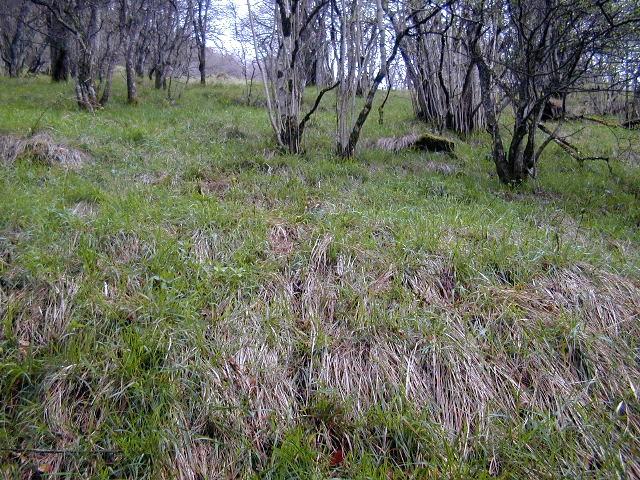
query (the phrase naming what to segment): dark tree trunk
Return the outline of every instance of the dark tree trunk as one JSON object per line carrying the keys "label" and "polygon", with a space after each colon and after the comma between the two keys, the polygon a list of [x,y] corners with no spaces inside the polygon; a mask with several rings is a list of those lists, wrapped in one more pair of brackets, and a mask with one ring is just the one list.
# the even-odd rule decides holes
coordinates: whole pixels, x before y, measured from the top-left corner
{"label": "dark tree trunk", "polygon": [[363,107],[358,116],[350,134],[349,139],[346,145],[338,147],[338,155],[344,158],[349,158],[353,156],[364,124],[371,110],[375,94],[385,77],[385,73],[382,70],[374,79],[367,93]]}
{"label": "dark tree trunk", "polygon": [[492,154],[498,176],[503,183],[508,184],[512,182],[511,172],[505,155],[504,148],[499,130],[499,126],[496,114],[496,107],[491,86],[491,71],[479,54],[477,45],[474,54],[479,74],[481,97],[486,116],[487,124],[487,130],[491,136],[493,145]]}
{"label": "dark tree trunk", "polygon": [[135,72],[137,77],[143,78],[145,75],[145,67],[147,54],[144,48],[140,48],[137,52],[136,60],[135,65]]}
{"label": "dark tree trunk", "polygon": [[154,78],[154,85],[156,89],[166,89],[167,85],[166,78],[166,70],[164,65],[156,65],[153,70]]}
{"label": "dark tree trunk", "polygon": [[62,24],[56,19],[54,15],[49,15],[48,24],[48,38],[50,50],[51,78],[53,82],[68,81],[70,73],[70,54],[68,42],[68,35],[66,30]]}
{"label": "dark tree trunk", "polygon": [[22,69],[24,63],[26,51],[25,44],[26,27],[25,23],[30,10],[30,5],[28,2],[24,2],[19,11],[16,21],[15,31],[10,43],[9,49],[8,68],[8,73],[10,77],[18,77]]}
{"label": "dark tree trunk", "polygon": [[203,44],[199,46],[198,55],[199,59],[199,63],[200,81],[201,85],[206,85],[206,46]]}

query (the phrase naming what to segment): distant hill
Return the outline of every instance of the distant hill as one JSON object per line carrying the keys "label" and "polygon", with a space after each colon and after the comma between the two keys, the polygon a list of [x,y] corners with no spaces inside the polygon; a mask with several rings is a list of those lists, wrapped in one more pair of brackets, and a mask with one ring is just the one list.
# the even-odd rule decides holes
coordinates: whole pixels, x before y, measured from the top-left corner
{"label": "distant hill", "polygon": [[[208,48],[207,51],[206,66],[207,76],[214,76],[218,75],[239,78],[243,78],[242,62],[238,57],[232,54],[218,51],[214,49]],[[191,64],[190,69],[191,74],[195,76],[199,75],[197,56]]]}

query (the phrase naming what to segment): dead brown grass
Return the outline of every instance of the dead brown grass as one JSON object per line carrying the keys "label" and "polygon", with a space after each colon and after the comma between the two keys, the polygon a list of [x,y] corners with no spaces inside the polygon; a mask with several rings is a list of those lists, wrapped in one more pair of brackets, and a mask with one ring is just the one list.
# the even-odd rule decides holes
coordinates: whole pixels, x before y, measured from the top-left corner
{"label": "dead brown grass", "polygon": [[73,309],[74,299],[79,289],[80,280],[75,278],[65,278],[53,284],[42,283],[35,288],[27,285],[16,289],[0,289],[0,299],[5,307],[0,312],[6,313],[8,308],[13,312],[12,317],[11,331],[23,349],[45,347],[49,342],[61,339],[67,331]]}
{"label": "dead brown grass", "polygon": [[[560,427],[580,432],[577,444],[569,446],[587,464],[603,452],[602,434],[590,424],[593,415],[613,416],[617,405],[631,393],[640,376],[631,339],[640,336],[640,287],[628,279],[583,265],[541,275],[520,289],[504,284],[480,284],[464,299],[455,297],[455,271],[446,259],[435,257],[402,274],[402,283],[426,309],[436,309],[438,316],[414,328],[398,331],[371,326],[356,330],[351,323],[335,314],[342,306],[341,288],[363,273],[358,258],[341,255],[333,262],[328,252],[334,239],[328,235],[316,239],[307,262],[296,271],[285,270],[263,289],[259,302],[244,311],[240,305],[218,322],[213,333],[216,345],[224,345],[224,361],[207,373],[202,392],[203,405],[217,405],[219,409],[186,421],[185,428],[198,431],[212,427],[211,434],[222,440],[209,444],[184,443],[176,450],[174,466],[182,478],[242,474],[242,442],[250,439],[249,448],[262,453],[289,427],[303,422],[318,392],[329,392],[347,407],[346,418],[357,421],[372,407],[392,408],[394,399],[404,398],[417,409],[429,411],[433,420],[452,435],[463,435],[463,452],[471,452],[476,438],[491,438],[501,417],[524,422],[529,415],[551,415]],[[352,290],[357,292],[365,309],[399,274],[392,265],[385,272],[365,275]],[[640,467],[632,452],[639,445],[630,445],[621,453],[629,473]],[[640,434],[640,423],[633,415],[621,420],[627,430]],[[609,433],[611,442],[618,442],[623,430]],[[344,445],[354,440],[345,430]],[[498,457],[492,471],[500,471]],[[273,235],[283,236],[277,227]]]}
{"label": "dead brown grass", "polygon": [[[484,281],[459,296],[455,269],[446,257],[432,256],[416,260],[406,269],[384,264],[357,251],[335,252],[334,238],[327,233],[310,242],[305,260],[284,267],[250,304],[240,291],[224,305],[218,305],[201,332],[178,330],[172,333],[165,360],[182,395],[171,403],[172,442],[167,447],[166,479],[239,478],[266,467],[271,449],[288,429],[301,424],[315,424],[326,445],[352,445],[358,441],[351,425],[365,418],[372,407],[393,411],[398,399],[425,413],[451,437],[460,439],[462,456],[471,455],[478,439],[491,440],[503,420],[523,425],[532,418],[549,417],[561,428],[577,432],[576,442],[567,446],[574,458],[582,459],[585,468],[604,453],[606,443],[618,444],[625,434],[638,439],[640,423],[635,412],[619,415],[619,428],[604,433],[593,425],[594,418],[615,416],[621,402],[633,400],[640,373],[633,339],[640,338],[640,286],[632,280],[582,264],[548,272],[520,286]],[[107,374],[98,379],[77,365],[70,365],[47,372],[43,392],[46,425],[59,448],[69,448],[105,421],[91,403],[100,398],[117,410],[124,387]],[[22,291],[9,292],[15,311],[12,329],[26,348],[62,338],[68,326],[80,280],[66,279],[29,295]],[[376,320],[372,304],[394,287],[416,299],[410,310],[420,320],[393,328]],[[269,247],[275,255],[291,255],[291,244],[306,241],[290,224],[274,223]],[[124,233],[108,239],[114,259],[127,262],[147,251],[135,238]],[[314,417],[314,403],[319,395],[331,395],[341,406],[339,426]],[[193,255],[206,261],[217,256],[214,234],[196,231],[193,238]],[[636,441],[622,445],[620,454],[630,479],[640,468]],[[55,472],[71,467],[51,458],[31,456],[33,462],[50,462]],[[385,452],[387,438],[370,437],[372,451]],[[427,461],[433,453],[423,448],[411,454],[411,462]],[[490,471],[500,473],[500,458],[495,458]]]}
{"label": "dead brown grass", "polygon": [[0,158],[5,165],[9,165],[22,158],[30,159],[48,166],[61,166],[66,168],[75,169],[80,167],[89,161],[89,155],[82,151],[57,142],[47,133],[41,132],[25,138],[23,138],[13,135],[0,135]]}

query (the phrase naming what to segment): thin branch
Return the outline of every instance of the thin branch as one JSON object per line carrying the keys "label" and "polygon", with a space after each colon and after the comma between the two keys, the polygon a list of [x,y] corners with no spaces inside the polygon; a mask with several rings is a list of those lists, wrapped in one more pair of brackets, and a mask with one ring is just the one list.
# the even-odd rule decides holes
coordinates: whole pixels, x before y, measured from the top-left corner
{"label": "thin branch", "polygon": [[300,123],[299,126],[299,133],[301,137],[305,127],[305,126],[308,121],[313,114],[317,109],[324,95],[328,92],[336,88],[342,82],[338,81],[336,83],[320,91],[311,110],[307,113]]}

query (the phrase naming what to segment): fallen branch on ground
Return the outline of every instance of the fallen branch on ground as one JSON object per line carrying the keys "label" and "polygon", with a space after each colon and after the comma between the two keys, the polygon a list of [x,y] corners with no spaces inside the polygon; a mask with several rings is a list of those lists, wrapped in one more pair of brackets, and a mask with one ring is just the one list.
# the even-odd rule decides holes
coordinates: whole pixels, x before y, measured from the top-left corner
{"label": "fallen branch on ground", "polygon": [[570,156],[580,163],[581,165],[587,161],[605,161],[611,174],[612,172],[612,168],[609,161],[609,157],[599,156],[591,156],[583,157],[578,148],[562,138],[557,136],[555,133],[550,130],[543,124],[539,122],[538,128],[546,134],[562,149]]}

